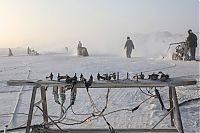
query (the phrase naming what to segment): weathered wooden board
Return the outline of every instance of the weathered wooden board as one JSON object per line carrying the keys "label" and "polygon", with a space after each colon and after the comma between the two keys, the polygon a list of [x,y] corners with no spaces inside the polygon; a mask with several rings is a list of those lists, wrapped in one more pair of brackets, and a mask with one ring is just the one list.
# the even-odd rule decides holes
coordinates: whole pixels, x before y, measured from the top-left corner
{"label": "weathered wooden board", "polygon": [[[115,132],[118,133],[127,133],[142,132],[146,132],[157,133],[155,132],[160,133],[176,133],[178,132],[177,129],[171,128],[167,129],[115,129]],[[52,129],[53,130],[47,130],[46,133],[68,133],[66,132],[71,133],[109,133],[111,132],[107,129],[66,129],[63,131]]]}
{"label": "weathered wooden board", "polygon": [[[137,80],[125,80],[107,81],[94,81],[91,86],[90,88],[125,88],[144,87],[161,87],[172,86],[170,87],[180,86],[193,85],[197,83],[197,81],[193,79],[185,79],[177,78],[173,78],[166,82],[162,82],[158,80],[154,81],[155,80],[146,80],[148,79],[136,81]],[[60,82],[56,81],[40,80],[36,81],[32,80],[9,80],[11,81],[7,81],[7,85],[10,86],[33,86],[38,85],[52,87],[54,86],[71,87],[71,84],[69,84],[63,81]],[[79,88],[85,88],[85,86],[83,82],[77,82],[76,87]]]}

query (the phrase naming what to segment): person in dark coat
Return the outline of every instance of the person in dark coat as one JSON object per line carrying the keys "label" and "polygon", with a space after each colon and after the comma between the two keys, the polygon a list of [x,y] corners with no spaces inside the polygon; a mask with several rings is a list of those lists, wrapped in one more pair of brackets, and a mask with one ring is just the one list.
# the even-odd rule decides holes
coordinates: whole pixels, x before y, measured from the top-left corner
{"label": "person in dark coat", "polygon": [[191,29],[189,31],[188,29],[188,34],[189,34],[187,38],[187,41],[189,45],[190,52],[191,58],[189,59],[194,60],[195,60],[195,55],[197,44],[197,36],[193,33]]}
{"label": "person in dark coat", "polygon": [[126,54],[127,58],[131,58],[131,54],[133,49],[135,49],[133,42],[130,38],[131,37],[127,37],[127,39],[126,43],[124,47],[125,50],[126,48]]}

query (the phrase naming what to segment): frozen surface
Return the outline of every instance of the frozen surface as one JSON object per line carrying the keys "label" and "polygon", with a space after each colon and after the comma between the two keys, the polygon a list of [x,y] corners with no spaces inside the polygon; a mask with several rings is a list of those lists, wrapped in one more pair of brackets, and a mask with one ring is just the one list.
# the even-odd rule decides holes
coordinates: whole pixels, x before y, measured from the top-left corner
{"label": "frozen surface", "polygon": [[[98,73],[106,73],[119,72],[121,73],[120,77],[122,78],[126,77],[126,72],[130,72],[132,74],[136,74],[144,71],[146,75],[155,72],[162,71],[169,74],[172,77],[187,77],[199,80],[199,62],[188,62],[141,58],[133,58],[129,59],[116,56],[100,56],[94,55],[87,57],[68,56],[64,54],[53,54],[51,55],[30,56],[0,57],[1,62],[0,67],[0,129],[3,129],[6,124],[9,124],[9,128],[25,125],[28,111],[32,88],[28,87],[12,87],[6,86],[6,81],[13,79],[43,79],[52,72],[56,75],[59,73],[62,75],[68,74],[72,77],[76,71],[79,76],[82,72],[87,79],[91,74],[95,75]],[[106,116],[107,119],[114,128],[136,128],[153,127],[166,113],[166,111],[162,111],[159,103],[157,99],[152,98],[140,107],[138,111],[132,112],[122,111]],[[142,101],[148,97],[139,91],[139,89],[127,89],[122,88],[118,89],[111,89],[109,97],[108,107],[106,111],[107,112],[123,108],[132,108],[137,106]],[[200,131],[200,101],[196,100],[182,105],[180,108],[185,131],[189,133],[193,132],[195,133]],[[87,113],[92,111],[93,109],[87,95],[85,89],[78,89],[77,98],[73,109],[78,113]],[[185,87],[179,87],[177,90],[179,102],[183,102],[193,98],[199,98],[200,92],[199,81],[197,85]],[[90,92],[98,109],[102,109],[105,105],[105,100],[107,89],[90,89]],[[59,116],[60,112],[60,108],[54,101],[51,88],[47,90],[48,109],[50,116]],[[102,117],[93,121],[88,121],[81,125],[70,126],[70,128],[108,128]],[[159,88],[161,95],[166,107],[168,107],[168,88]],[[42,123],[41,111],[37,110],[32,123],[38,124]],[[79,120],[85,118],[85,116],[74,116],[70,109],[66,117]],[[168,116],[158,127],[170,127],[170,121]],[[17,113],[11,122],[12,114],[19,95],[20,97],[16,112]],[[68,106],[69,100],[70,92],[66,92],[67,96],[65,106]],[[37,101],[40,97],[40,91],[37,91]],[[67,123],[70,120],[66,120]]]}

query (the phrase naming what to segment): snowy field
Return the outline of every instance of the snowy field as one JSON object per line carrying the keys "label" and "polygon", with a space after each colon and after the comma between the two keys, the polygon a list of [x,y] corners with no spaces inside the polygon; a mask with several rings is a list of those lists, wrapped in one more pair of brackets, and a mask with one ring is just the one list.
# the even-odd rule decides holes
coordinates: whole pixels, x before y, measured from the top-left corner
{"label": "snowy field", "polygon": [[[95,75],[98,73],[105,73],[120,72],[120,78],[126,78],[126,72],[129,72],[133,75],[142,72],[146,75],[161,71],[170,75],[170,77],[179,77],[194,78],[199,81],[199,63],[194,61],[189,62],[156,59],[138,58],[140,57],[128,59],[118,56],[114,56],[92,55],[88,57],[79,57],[62,54],[48,54],[50,55],[30,56],[0,57],[1,64],[0,65],[0,130],[3,130],[5,125],[9,125],[9,128],[12,128],[26,125],[29,106],[32,91],[32,87],[11,87],[6,85],[6,81],[13,79],[25,79],[44,80],[52,71],[56,76],[58,72],[62,75],[68,74],[72,77],[76,72],[79,76],[82,72],[88,80],[91,74]],[[144,104],[137,110],[133,112],[124,111],[105,116],[110,124],[115,128],[144,128],[146,127],[151,128],[168,112],[160,110],[162,109],[157,99],[152,98]],[[147,98],[138,88],[132,89],[127,89],[122,88],[118,89],[111,89],[110,91],[107,112],[123,108],[132,108],[137,106],[142,101]],[[195,133],[200,132],[200,100],[186,103],[180,107],[184,129],[188,133]],[[92,107],[90,103],[85,89],[78,89],[77,96],[73,109],[78,113],[86,113],[92,111]],[[179,103],[195,98],[200,98],[200,90],[199,83],[197,85],[185,87],[178,87],[177,91]],[[98,109],[102,109],[105,105],[105,100],[107,89],[91,89],[90,92]],[[59,116],[60,112],[60,108],[54,101],[51,88],[47,89],[48,111],[51,116]],[[105,122],[101,117],[92,121],[88,121],[80,125],[69,126],[71,128],[108,128]],[[158,88],[165,105],[168,109],[169,106],[168,101],[168,88]],[[33,122],[34,124],[38,124],[42,123],[41,111],[36,110],[34,115]],[[75,116],[70,109],[66,117],[79,120],[84,118],[86,116]],[[168,116],[158,127],[159,128],[170,127],[170,121]],[[65,106],[68,106],[69,100],[70,92],[66,92],[67,97],[66,98]],[[37,101],[40,99],[40,93],[38,90]],[[14,110],[17,102],[17,107],[15,111]],[[15,113],[14,118],[12,113]],[[25,132],[23,131],[15,131],[18,132]]]}

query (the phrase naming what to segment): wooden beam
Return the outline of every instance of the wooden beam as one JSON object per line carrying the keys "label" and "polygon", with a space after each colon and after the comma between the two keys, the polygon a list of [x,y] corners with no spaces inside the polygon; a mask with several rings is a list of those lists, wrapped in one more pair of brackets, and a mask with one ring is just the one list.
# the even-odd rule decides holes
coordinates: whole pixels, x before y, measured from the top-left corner
{"label": "wooden beam", "polygon": [[32,91],[32,95],[29,109],[28,121],[27,122],[26,133],[29,133],[30,132],[31,124],[33,113],[34,105],[35,101],[36,93],[38,86],[34,86]]}
{"label": "wooden beam", "polygon": [[[172,89],[173,88],[169,87],[169,99],[170,107],[170,111],[173,107],[174,108],[173,102],[172,99]],[[171,126],[174,127],[174,113],[173,109],[170,113],[171,122]]]}
{"label": "wooden beam", "polygon": [[[126,88],[143,87],[159,87],[174,86],[178,86],[193,85],[197,83],[197,81],[193,79],[182,79],[178,78],[176,79],[172,79],[167,82],[162,82],[158,80],[154,81],[155,80],[146,80],[148,79],[136,81],[137,80],[127,80],[101,81],[94,81],[91,86],[90,88]],[[10,86],[33,86],[39,84],[42,86],[46,86],[51,87],[56,86],[67,87],[71,87],[72,85],[67,83],[64,81],[59,82],[57,81],[53,81],[41,80],[37,81],[29,80],[9,80],[11,81],[7,81],[7,85]],[[85,88],[85,86],[83,82],[77,82],[76,87],[79,88]]]}
{"label": "wooden beam", "polygon": [[47,106],[46,93],[46,88],[43,86],[41,86],[41,93],[42,105],[43,115],[43,119],[45,123],[48,123],[48,119],[47,114],[48,116]]}
{"label": "wooden beam", "polygon": [[172,91],[172,95],[175,108],[175,110],[174,110],[176,114],[177,119],[175,120],[177,120],[178,128],[178,129],[180,133],[184,133],[182,122],[180,113],[178,101],[175,87],[171,87]]}
{"label": "wooden beam", "polygon": [[[72,133],[109,133],[111,132],[107,129],[67,129],[63,131],[58,130],[54,129],[49,129],[51,130],[46,130],[45,129],[46,133],[67,133],[65,132]],[[141,132],[146,132],[157,133],[161,133],[161,132],[165,133],[169,132],[170,133],[176,133],[178,132],[176,128],[175,130],[174,128],[172,129],[115,129],[116,133],[126,133]]]}

